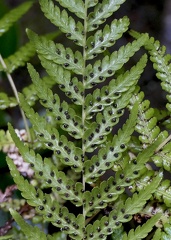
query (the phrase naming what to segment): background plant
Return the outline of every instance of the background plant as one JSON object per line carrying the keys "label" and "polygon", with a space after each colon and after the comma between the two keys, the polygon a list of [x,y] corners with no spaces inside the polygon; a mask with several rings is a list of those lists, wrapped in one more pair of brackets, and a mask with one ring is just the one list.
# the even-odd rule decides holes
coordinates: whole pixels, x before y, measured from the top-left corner
{"label": "background plant", "polygon": [[[53,236],[47,235],[38,229],[25,223],[15,210],[11,210],[11,214],[29,239],[33,238],[33,231],[37,239],[106,239],[108,235],[110,239],[142,239],[146,238],[161,239],[166,238],[170,228],[170,180],[166,180],[163,176],[164,171],[170,171],[169,156],[169,140],[165,118],[169,116],[170,108],[161,112],[150,107],[150,102],[144,99],[144,95],[138,87],[138,81],[147,63],[147,54],[143,55],[134,66],[130,66],[128,61],[143,46],[147,49],[159,77],[162,81],[162,87],[167,89],[169,99],[169,56],[165,56],[165,48],[160,48],[160,44],[146,34],[130,33],[137,39],[110,53],[110,47],[115,46],[115,42],[128,30],[129,22],[127,17],[112,21],[110,25],[105,24],[106,18],[110,17],[120,6],[124,1],[115,0],[98,2],[99,1],[56,1],[56,2],[40,0],[40,6],[45,16],[74,42],[74,51],[66,46],[39,36],[30,30],[26,31],[37,52],[41,63],[48,75],[58,86],[54,93],[46,83],[39,75],[32,65],[28,64],[28,69],[37,95],[46,111],[43,117],[35,111],[20,93],[20,100],[22,108],[32,124],[32,130],[36,136],[32,142],[24,143],[17,137],[13,128],[9,126],[10,133],[25,162],[29,163],[35,174],[36,182],[25,180],[17,170],[15,164],[8,157],[7,159],[13,178],[22,194],[30,206],[35,207],[36,212],[43,217],[44,221],[52,223],[56,228]],[[122,126],[117,124],[122,117],[128,118]],[[159,127],[161,121],[166,130],[161,131]],[[62,101],[61,92],[65,93],[66,99]],[[154,169],[154,164],[159,167]],[[142,223],[137,228],[137,223]],[[153,229],[154,224],[157,230]],[[129,232],[128,227],[132,228]]]}
{"label": "background plant", "polygon": [[[16,87],[16,83],[17,79],[14,79],[13,74],[17,69],[23,67],[27,61],[31,59],[35,53],[35,49],[32,43],[28,41],[26,44],[18,48],[17,39],[18,30],[15,24],[33,5],[33,1],[28,1],[18,6],[18,7],[3,15],[0,20],[0,72],[1,82],[0,105],[0,114],[1,118],[0,127],[1,127],[0,134],[0,151],[1,160],[0,164],[1,172],[1,179],[5,179],[0,183],[1,187],[0,196],[1,209],[0,216],[0,236],[5,234],[11,227],[12,221],[10,220],[3,226],[8,217],[9,207],[13,207],[19,210],[24,209],[24,205],[26,204],[25,200],[16,198],[15,194],[13,195],[14,190],[16,189],[16,185],[10,186],[13,182],[9,174],[6,170],[7,166],[4,153],[11,157],[21,173],[30,177],[33,175],[33,171],[29,168],[29,164],[25,163],[22,158],[19,154],[8,131],[6,131],[7,127],[7,121],[12,121],[7,111],[12,108],[15,108],[17,113],[17,107],[19,103],[18,92]],[[35,93],[32,84],[26,87],[26,83],[25,79],[22,79],[23,91],[22,91],[25,96],[27,95],[30,104],[34,105],[36,100]],[[22,117],[26,129],[18,131],[18,135],[25,141],[30,141],[30,131],[23,112],[21,109],[20,120]],[[59,34],[59,30],[55,32],[46,35],[47,38],[53,38]],[[9,85],[13,92],[14,97],[10,94],[9,88],[3,87]],[[5,8],[1,1],[1,14]],[[44,80],[52,86],[54,84],[49,80]],[[3,84],[8,80],[10,82],[7,84]],[[25,80],[25,84],[23,83]]]}

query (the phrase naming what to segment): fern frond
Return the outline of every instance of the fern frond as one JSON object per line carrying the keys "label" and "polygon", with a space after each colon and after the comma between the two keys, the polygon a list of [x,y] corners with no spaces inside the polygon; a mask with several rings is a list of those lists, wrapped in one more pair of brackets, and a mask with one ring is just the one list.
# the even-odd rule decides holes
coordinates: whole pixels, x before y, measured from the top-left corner
{"label": "fern frond", "polygon": [[99,111],[104,109],[105,106],[108,106],[113,104],[116,99],[120,98],[122,93],[128,91],[128,90],[131,86],[136,85],[137,81],[140,77],[146,65],[147,60],[147,56],[145,54],[138,62],[137,64],[130,69],[130,71],[126,71],[126,72],[120,75],[115,79],[113,79],[110,81],[108,86],[104,86],[101,90],[97,88],[92,94],[88,94],[85,99],[85,103],[86,107],[85,111],[86,119],[89,119],[93,117],[92,113],[99,112]]}
{"label": "fern frond", "polygon": [[97,60],[94,65],[90,65],[90,63],[86,68],[86,75],[85,86],[87,89],[91,88],[98,83],[105,81],[106,78],[109,77],[113,76],[115,72],[123,66],[129,59],[131,57],[140,49],[140,47],[144,45],[148,38],[148,37],[147,33],[142,36],[138,40],[134,40],[132,43],[128,43],[126,46],[122,46],[118,51],[114,51],[110,56],[105,56],[101,61]]}
{"label": "fern frond", "polygon": [[[135,180],[139,178],[140,172],[143,168],[144,170],[144,165],[150,158],[159,142],[159,141],[152,145],[148,148],[146,149],[136,157],[138,158],[131,161],[129,157],[124,164],[124,169],[121,170],[116,172],[114,177],[110,177],[107,181],[103,181],[98,188],[98,186],[97,186],[93,189],[91,193],[87,192],[85,192],[85,207],[87,215],[90,216],[93,214],[97,213],[98,210],[106,207],[106,205],[115,200],[125,191],[125,187],[131,186],[131,189],[134,181],[138,184],[139,184],[139,180]],[[89,181],[93,182],[97,178],[91,177]],[[143,188],[147,185],[147,177],[145,178],[146,182],[146,183],[143,184]],[[160,174],[159,177],[162,178],[162,174]],[[99,171],[99,175],[103,173]],[[96,161],[96,166],[94,167],[97,167],[97,163]],[[149,184],[151,182],[151,178],[150,180]],[[138,188],[141,190],[142,188]]]}
{"label": "fern frond", "polygon": [[154,162],[157,165],[155,166],[162,167],[166,170],[169,171],[170,171],[171,167],[171,164],[170,159],[171,155],[170,151],[171,143],[169,142],[164,146],[163,146],[162,150],[157,152],[153,158],[152,158]]}
{"label": "fern frond", "polygon": [[[75,77],[71,78],[71,72],[65,69],[61,66],[48,60],[41,56],[39,56],[42,65],[46,70],[49,75],[58,85],[61,90],[61,91],[65,92],[66,96],[71,99],[74,103],[75,104],[79,105],[83,105],[83,84],[79,81],[77,77]],[[60,75],[60,78],[56,77]]]}
{"label": "fern frond", "polygon": [[[171,111],[171,103],[170,105],[171,99],[170,95],[171,91],[170,85],[171,73],[171,66],[170,62],[171,58],[171,55],[167,54],[166,53],[166,48],[165,46],[161,46],[159,41],[154,39],[155,38],[151,37],[148,42],[144,46],[148,51],[150,55],[150,59],[153,63],[153,65],[154,69],[158,72],[156,74],[157,78],[161,80],[162,81],[161,84],[162,89],[168,93],[166,96],[166,97],[169,102],[166,106],[169,111]],[[130,31],[130,34],[136,38],[138,38],[142,35],[141,34],[135,31]]]}
{"label": "fern frond", "polygon": [[[35,69],[30,65],[28,65],[28,69],[33,82],[35,85],[37,89],[37,94],[42,103],[42,105],[46,107],[53,115],[63,130],[67,131],[70,135],[76,137],[74,138],[78,139],[82,138],[83,134],[83,129],[81,128],[82,124],[81,117],[80,118],[77,114],[77,117],[75,111],[69,106],[67,102],[63,101],[64,102],[60,103],[60,99],[58,95],[57,94],[53,95],[52,91],[43,83]],[[66,125],[67,123],[68,127],[66,128],[65,124]],[[75,116],[73,117],[71,119],[71,116]]]}
{"label": "fern frond", "polygon": [[165,46],[161,46],[159,41],[157,41],[153,38],[150,38],[148,42],[148,44],[145,44],[145,48],[149,51],[150,56],[150,60],[153,62],[153,66],[154,68],[157,72],[156,74],[157,78],[161,80],[162,81],[161,84],[162,89],[166,91],[168,93],[166,97],[169,102],[166,106],[169,111],[171,111],[171,96],[170,98],[171,90],[170,84],[171,78],[171,66],[170,62],[171,58],[171,55],[167,54],[166,53],[166,48]]}
{"label": "fern frond", "polygon": [[8,31],[9,28],[19,19],[30,9],[33,4],[32,0],[27,2],[23,3],[14,9],[9,12],[4,16],[0,20],[0,36],[1,36],[7,31]]}
{"label": "fern frond", "polygon": [[[37,212],[44,216],[45,221],[49,222],[50,220],[54,226],[61,227],[61,231],[66,232],[70,234],[74,234],[73,239],[80,239],[80,235],[82,238],[83,232],[82,234],[82,229],[84,222],[83,217],[79,214],[76,218],[73,213],[69,213],[67,208],[65,207],[61,207],[59,203],[58,202],[53,200],[51,196],[47,194],[44,194],[40,189],[36,191],[34,187],[26,180],[20,175],[14,164],[11,159],[7,158],[8,165],[9,165],[12,176],[22,194],[23,197],[26,198],[29,205],[36,207]],[[67,220],[68,218],[70,221],[69,223]],[[78,227],[78,221],[80,225]]]}
{"label": "fern frond", "polygon": [[74,54],[73,52],[70,48],[66,48],[66,50],[62,44],[56,44],[52,41],[44,37],[40,37],[36,34],[30,30],[28,30],[27,33],[30,39],[33,43],[35,47],[37,52],[46,59],[50,60],[54,63],[62,65],[65,69],[71,70],[77,74],[83,74],[83,58],[81,52],[77,51]]}
{"label": "fern frond", "polygon": [[[74,201],[75,204],[80,205],[82,204],[82,194],[81,192],[82,188],[82,184],[80,183],[75,184],[73,180],[66,176],[64,172],[58,170],[54,164],[48,159],[47,158],[43,161],[41,156],[39,154],[35,154],[32,150],[30,152],[29,148],[20,141],[11,125],[9,125],[10,134],[15,142],[16,145],[25,161],[30,164],[36,175],[36,177],[44,182],[44,187],[51,188],[53,189],[53,192],[55,192],[63,197],[64,199]],[[77,194],[74,193],[76,192]]]}
{"label": "fern frond", "polygon": [[53,234],[53,236],[49,236],[48,234],[47,238],[49,240],[67,240],[67,235],[66,234],[62,232],[58,232],[58,233]]}
{"label": "fern frond", "polygon": [[[137,124],[135,128],[138,133],[140,134],[139,138],[141,142],[148,145],[152,143],[159,135],[160,133],[160,129],[157,125],[157,119],[154,115],[154,111],[153,108],[149,108],[150,104],[149,100],[144,100],[143,102],[144,94],[143,92],[138,93],[138,89],[136,89],[135,93],[134,93],[130,102],[132,104],[133,104],[138,101],[139,106],[138,119]],[[165,132],[166,137],[167,137],[167,133]]]}
{"label": "fern frond", "polygon": [[123,115],[124,111],[123,109],[126,107],[131,97],[131,93],[132,93],[134,89],[134,85],[126,92],[121,95],[121,98],[118,98],[113,105],[113,106],[106,107],[103,112],[104,113],[98,113],[96,117],[96,122],[92,123],[90,127],[85,131],[84,138],[85,145],[84,146],[86,152],[92,152],[99,145],[106,141],[107,137],[112,130],[112,127],[116,125],[118,122],[120,117]]}
{"label": "fern frond", "polygon": [[[23,88],[22,93],[27,103],[31,106],[33,106],[38,99],[37,92],[36,88],[35,90],[35,86],[34,84],[30,84],[29,86]],[[52,88],[55,84],[55,80],[54,82],[53,79],[51,77],[47,76],[46,76],[42,78],[43,82],[48,88]]]}
{"label": "fern frond", "polygon": [[170,180],[164,180],[159,186],[155,194],[155,196],[161,203],[161,201],[165,203],[165,205],[169,208],[171,207],[171,203],[170,201],[171,197],[171,193]]}
{"label": "fern frond", "polygon": [[2,110],[7,108],[16,107],[14,106],[18,105],[18,103],[15,97],[10,97],[5,93],[1,92],[0,95],[0,109],[2,109]]}
{"label": "fern frond", "polygon": [[86,233],[87,239],[91,239],[91,235],[92,236],[96,239],[106,239],[108,235],[112,234],[113,230],[120,227],[122,223],[130,221],[131,217],[131,215],[139,211],[145,205],[146,201],[150,198],[152,193],[154,192],[158,185],[160,181],[160,178],[156,177],[151,184],[146,186],[145,191],[144,190],[142,191],[138,194],[134,194],[132,198],[128,198],[124,203],[121,201],[118,208],[110,212],[109,217],[104,216],[100,219],[102,220],[96,220],[93,225],[89,224],[86,228]]}
{"label": "fern frond", "polygon": [[[5,64],[7,69],[4,69],[2,65],[0,63],[0,71],[7,71],[8,73],[12,73],[13,71],[19,67],[24,66],[29,59],[33,56],[34,56],[35,52],[36,51],[33,43],[31,42],[29,42],[22,46],[13,54],[8,57],[9,58],[4,59]],[[58,33],[60,32],[54,32],[56,33],[51,33],[44,36],[48,39],[52,39],[60,34]]]}
{"label": "fern frond", "polygon": [[119,9],[120,5],[124,3],[126,1],[124,0],[109,0],[107,1],[102,1],[102,3],[98,3],[95,7],[93,12],[88,15],[88,24],[87,22],[88,28],[87,26],[88,31],[92,31],[96,29],[99,25],[104,23],[106,20],[106,18],[110,17],[113,13]]}
{"label": "fern frond", "polygon": [[158,228],[155,233],[152,239],[153,240],[160,240],[158,239],[163,240],[170,240],[171,233],[170,218],[169,221],[164,224],[163,229],[162,231],[161,228]]}
{"label": "fern frond", "polygon": [[15,211],[11,209],[10,208],[10,212],[13,217],[17,223],[20,227],[23,232],[23,233],[27,234],[28,239],[43,240],[47,240],[46,234],[39,229],[38,227],[34,227],[25,222],[21,216],[20,215],[20,214]]}
{"label": "fern frond", "polygon": [[[4,60],[5,63],[7,67],[7,71],[10,73],[11,73],[16,69],[19,67],[24,66],[27,61],[35,54],[35,50],[33,44],[29,42],[28,42],[12,55],[5,59]],[[0,66],[0,71],[2,71],[4,70],[2,66]]]}
{"label": "fern frond", "polygon": [[9,132],[10,131],[6,131],[5,133],[5,131],[1,129],[0,132],[0,150],[4,151],[5,153],[7,148],[8,149],[11,144],[15,144],[14,143]]}
{"label": "fern frond", "polygon": [[159,127],[157,124],[157,119],[155,115],[155,112],[153,108],[150,108],[150,104],[149,100],[143,100],[144,96],[144,92],[137,93],[137,90],[136,90],[130,102],[132,104],[133,104],[138,101],[139,107],[137,122],[135,129],[140,135],[139,136],[139,140],[143,143],[143,147],[145,147],[152,143],[156,139],[162,134],[161,145],[162,150],[160,151],[156,149],[156,153],[155,154],[152,158],[153,162],[159,167],[163,166],[162,167],[167,170],[170,170],[171,165],[170,162],[170,143],[166,142],[165,142],[168,136],[168,132],[167,131],[163,131],[161,132]]}
{"label": "fern frond", "polygon": [[[30,119],[39,140],[43,143],[44,143],[47,148],[53,151],[58,154],[59,153],[60,158],[63,163],[69,166],[73,166],[74,170],[78,172],[82,170],[83,166],[82,157],[81,158],[82,152],[82,150],[74,145],[71,141],[68,141],[66,137],[63,135],[59,137],[59,134],[56,128],[52,129],[44,117],[40,117],[37,113],[35,113],[33,109],[31,109],[29,105],[25,102],[25,100],[21,94],[20,96],[20,100],[22,107],[23,108],[25,112],[27,117]],[[65,127],[68,128],[68,124],[67,126],[63,126]]]}
{"label": "fern frond", "polygon": [[114,45],[115,41],[121,37],[124,32],[128,29],[129,23],[129,19],[126,17],[124,17],[118,20],[114,19],[110,25],[105,25],[104,29],[103,30],[99,30],[95,32],[94,36],[90,36],[87,40],[87,59],[91,59],[98,55],[97,54],[101,53],[105,51],[107,47]]}
{"label": "fern frond", "polygon": [[128,235],[125,234],[122,239],[123,240],[135,240],[144,239],[152,230],[156,222],[160,219],[161,215],[162,214],[158,214],[149,219],[146,223],[141,226],[138,226],[134,231],[133,229],[129,231]]}
{"label": "fern frond", "polygon": [[83,2],[82,0],[73,0],[72,2],[69,0],[55,0],[60,3],[60,5],[72,12],[80,18],[85,19],[86,15],[84,14],[86,14]]}
{"label": "fern frond", "polygon": [[81,22],[77,22],[77,24],[74,19],[70,16],[68,16],[68,14],[66,10],[61,11],[59,7],[54,5],[54,3],[50,0],[45,0],[47,1],[41,0],[39,0],[40,6],[41,6],[41,10],[43,11],[45,16],[55,25],[63,32],[66,33],[68,38],[73,40],[75,44],[82,46],[83,39],[83,35],[82,33],[84,30],[84,28]]}
{"label": "fern frond", "polygon": [[127,143],[129,142],[131,134],[133,133],[135,124],[136,124],[137,105],[136,105],[131,113],[130,117],[125,124],[122,129],[118,131],[118,134],[114,136],[112,141],[111,143],[107,143],[105,147],[101,148],[98,154],[98,155],[92,157],[92,159],[85,162],[85,177],[86,181],[92,181],[91,176],[93,176],[93,179],[96,180],[96,178],[102,175],[108,169],[110,169],[114,162],[119,160],[121,158],[122,154],[126,149]]}

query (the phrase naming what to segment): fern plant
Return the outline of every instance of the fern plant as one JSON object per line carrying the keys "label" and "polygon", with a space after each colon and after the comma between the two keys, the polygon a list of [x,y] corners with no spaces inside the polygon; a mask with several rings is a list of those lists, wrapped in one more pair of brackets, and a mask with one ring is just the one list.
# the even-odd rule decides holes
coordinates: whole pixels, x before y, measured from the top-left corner
{"label": "fern plant", "polygon": [[[52,223],[56,228],[54,235],[46,234],[36,227],[27,224],[17,212],[11,209],[11,214],[28,239],[90,239],[145,239],[150,233],[154,240],[160,235],[166,236],[170,229],[168,229],[170,210],[170,195],[169,183],[164,180],[163,173],[166,168],[164,162],[160,157],[160,170],[156,171],[150,167],[149,161],[156,163],[162,151],[168,157],[167,153],[169,146],[167,142],[168,132],[160,130],[157,125],[158,115],[143,98],[143,94],[137,86],[139,78],[143,72],[147,62],[147,54],[143,55],[129,70],[127,62],[144,46],[153,53],[153,44],[147,34],[135,34],[136,39],[129,43],[110,53],[110,48],[115,49],[115,44],[129,28],[129,18],[114,19],[109,25],[105,23],[108,18],[121,7],[125,0],[111,0],[99,2],[95,0],[75,0],[71,1],[61,0],[39,0],[41,9],[44,14],[61,32],[66,34],[66,38],[73,42],[73,49],[38,35],[31,30],[27,30],[28,36],[38,55],[42,66],[46,71],[47,75],[58,87],[56,91],[49,86],[32,65],[28,63],[28,70],[33,82],[33,87],[42,106],[46,110],[43,116],[37,113],[31,105],[25,99],[24,95],[20,94],[20,104],[31,123],[32,130],[35,134],[34,142],[25,143],[19,139],[11,125],[9,125],[9,130],[14,142],[25,162],[29,163],[35,175],[36,185],[22,176],[11,159],[7,158],[11,174],[21,193],[30,206],[34,207],[37,214],[43,217],[44,222]],[[137,218],[143,219],[145,214],[150,219],[141,226],[136,227]],[[153,227],[160,224],[165,230],[166,234],[159,230],[154,234]],[[123,126],[119,125],[120,118],[126,117],[129,110],[129,115]],[[136,226],[129,231],[128,224]],[[65,93],[65,99],[61,98],[61,92]],[[152,209],[154,202],[157,210]],[[44,152],[49,154],[44,158]]]}

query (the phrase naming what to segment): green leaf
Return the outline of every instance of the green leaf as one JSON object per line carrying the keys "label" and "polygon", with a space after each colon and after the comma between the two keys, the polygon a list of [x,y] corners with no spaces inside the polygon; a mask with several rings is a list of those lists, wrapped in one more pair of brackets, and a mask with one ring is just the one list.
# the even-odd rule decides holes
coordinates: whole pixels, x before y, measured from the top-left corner
{"label": "green leaf", "polygon": [[155,193],[155,197],[160,201],[164,202],[167,207],[170,207],[171,205],[170,198],[171,200],[171,193],[170,180],[164,180],[159,186],[156,192]]}
{"label": "green leaf", "polygon": [[15,211],[16,210],[10,209],[10,212],[13,217],[17,223],[20,227],[22,231],[26,236],[27,234],[27,238],[31,240],[31,239],[40,240],[47,240],[46,234],[39,229],[38,227],[34,227],[25,222],[21,216],[20,215],[20,214]]}
{"label": "green leaf", "polygon": [[34,45],[36,50],[38,53],[38,54],[42,56],[46,59],[51,60],[51,62],[61,65],[66,69],[71,70],[76,73],[78,74],[82,74],[83,72],[83,58],[81,52],[77,51],[74,54],[73,51],[69,48],[63,48],[65,47],[61,44],[55,44],[52,40],[48,40],[48,39],[44,37],[40,37],[36,34],[30,30],[27,30],[27,33],[30,39]]}
{"label": "green leaf", "polygon": [[105,25],[104,29],[103,30],[99,30],[95,32],[94,36],[89,37],[87,40],[87,48],[88,46],[87,55],[87,59],[91,59],[98,54],[103,52],[107,49],[106,48],[111,46],[114,45],[115,41],[121,37],[124,32],[128,29],[129,23],[129,19],[126,17],[124,17],[118,20],[114,19],[111,24],[112,25]]}
{"label": "green leaf", "polygon": [[86,17],[86,13],[84,8],[84,4],[82,0],[71,0],[73,1],[67,0],[55,0],[60,3],[60,5],[64,7],[64,8],[68,8],[68,10],[72,12],[78,16],[80,18],[84,19]]}
{"label": "green leaf", "polygon": [[[18,188],[21,192],[22,196],[26,199],[29,205],[34,206],[36,207],[36,211],[40,214],[43,215],[44,219],[49,222],[50,220],[54,226],[61,227],[61,228],[64,233],[66,232],[70,234],[75,234],[75,238],[73,239],[79,239],[77,236],[82,237],[83,233],[82,231],[84,220],[82,215],[75,216],[74,214],[70,213],[66,207],[61,207],[60,204],[52,199],[51,195],[47,194],[44,194],[41,189],[35,190],[35,188],[26,180],[22,177],[16,168],[16,167],[11,159],[7,157],[7,162],[14,180],[18,186]],[[78,223],[79,221],[80,225],[76,228],[75,229],[75,224]],[[70,223],[65,220],[66,218],[70,220]],[[74,226],[72,225],[73,221],[75,223]]]}
{"label": "green leaf", "polygon": [[161,215],[162,214],[158,214],[156,215],[155,215],[151,218],[144,224],[142,226],[138,226],[134,231],[133,229],[129,231],[128,235],[124,235],[122,240],[135,240],[144,239],[152,230],[156,222],[160,219]]}
{"label": "green leaf", "polygon": [[0,19],[0,36],[1,36],[7,31],[8,31],[9,28],[19,19],[28,11],[33,4],[33,2],[31,1],[27,1],[29,2],[26,2],[20,5],[3,16],[4,17]]}
{"label": "green leaf", "polygon": [[[37,90],[37,94],[42,103],[42,105],[48,109],[54,115],[55,119],[57,119],[62,129],[68,132],[72,137],[73,135],[75,139],[81,139],[83,135],[83,131],[81,127],[82,123],[81,118],[80,116],[76,115],[75,110],[70,107],[66,101],[61,102],[60,104],[60,99],[58,95],[57,94],[53,94],[52,92],[40,78],[39,75],[33,67],[29,63],[28,65],[28,70],[32,79],[33,82]],[[65,124],[69,125],[66,129]],[[75,122],[77,122],[77,126],[75,126]],[[71,118],[72,115],[72,120]]]}
{"label": "green leaf", "polygon": [[[136,123],[136,118],[138,107],[136,104],[135,106],[131,112],[130,117],[123,126],[122,131],[121,129],[119,130],[117,135],[114,136],[112,142],[108,142],[107,144],[108,145],[103,148],[101,148],[97,156],[93,156],[91,160],[85,162],[85,177],[86,181],[95,181],[97,177],[101,176],[108,169],[110,169],[114,162],[119,160],[122,156],[122,152],[124,152],[125,151],[127,147],[126,147],[134,130],[134,127]],[[93,179],[90,177],[93,176]]]}
{"label": "green leaf", "polygon": [[82,159],[81,154],[82,156],[82,150],[74,145],[74,143],[70,141],[68,141],[67,137],[63,135],[59,137],[59,133],[57,129],[55,127],[53,128],[48,124],[46,119],[45,118],[40,116],[36,113],[34,111],[25,101],[24,97],[20,94],[20,101],[21,105],[25,112],[27,117],[30,119],[34,129],[40,142],[44,143],[45,146],[49,149],[57,153],[59,152],[60,158],[63,163],[69,166],[74,166],[72,167],[76,170],[75,171],[79,172],[82,170],[83,166]]}
{"label": "green leaf", "polygon": [[[42,180],[43,183],[44,181],[44,187],[50,188],[59,195],[61,195],[64,199],[74,201],[76,205],[81,205],[82,203],[82,188],[83,188],[81,183],[78,183],[75,185],[74,181],[67,176],[64,172],[58,170],[54,164],[49,160],[51,159],[46,158],[43,160],[41,156],[39,154],[35,154],[34,150],[29,150],[28,146],[24,145],[17,136],[14,130],[10,124],[9,126],[9,130],[12,137],[18,149],[24,160],[25,161],[30,164],[36,175],[36,178]],[[77,194],[74,193],[77,192]]]}
{"label": "green leaf", "polygon": [[102,110],[106,107],[104,106],[109,106],[115,103],[115,99],[116,100],[122,96],[122,93],[128,91],[128,89],[132,86],[136,84],[142,73],[147,62],[147,56],[143,55],[141,59],[137,62],[138,63],[129,70],[131,71],[127,71],[124,73],[119,75],[116,79],[112,79],[107,86],[103,86],[101,90],[97,88],[93,93],[94,94],[88,94],[85,99],[86,110],[85,108],[86,119],[89,119],[93,117],[92,111],[93,112],[99,112],[99,109]]}
{"label": "green leaf", "polygon": [[99,3],[95,6],[94,11],[89,14],[88,19],[88,31],[92,31],[96,29],[99,25],[104,23],[106,20],[106,18],[110,17],[113,13],[113,12],[117,11],[121,4],[125,2],[125,0],[107,0],[109,1],[103,0],[102,3]]}
{"label": "green leaf", "polygon": [[18,105],[18,103],[15,97],[10,97],[5,93],[1,92],[3,93],[0,93],[0,109],[3,109],[1,110],[14,107]]}
{"label": "green leaf", "polygon": [[49,240],[67,240],[67,235],[65,233],[59,232],[54,234],[52,235],[54,236],[49,236],[48,234],[47,238]]}
{"label": "green leaf", "polygon": [[87,77],[85,82],[86,86],[87,89],[91,88],[97,83],[102,82],[108,77],[110,77],[114,75],[114,74],[117,70],[122,68],[122,67],[129,59],[131,57],[139,50],[142,45],[144,45],[148,38],[148,34],[144,34],[142,37],[137,40],[135,40],[131,43],[129,43],[125,46],[122,46],[118,51],[114,51],[110,56],[105,56],[101,61],[97,60],[93,66],[89,64],[86,68],[86,75]]}
{"label": "green leaf", "polygon": [[[79,81],[77,77],[73,77],[72,79],[72,75],[71,72],[61,66],[56,63],[55,63],[50,60],[46,59],[42,56],[39,56],[42,66],[44,67],[46,71],[53,80],[56,84],[57,83],[61,91],[65,92],[66,96],[71,99],[71,101],[78,105],[83,105],[84,100],[83,99],[83,86],[82,82]],[[57,78],[57,76],[60,76],[60,78]]]}
{"label": "green leaf", "polygon": [[53,2],[50,0],[39,0],[41,8],[44,13],[45,16],[55,25],[60,28],[61,31],[67,34],[66,36],[70,39],[71,39],[78,45],[82,46],[83,38],[83,37],[82,33],[84,29],[82,24],[83,23],[79,22],[76,23],[74,19],[70,16],[68,16],[68,14],[65,9],[62,12],[58,6],[54,6]]}
{"label": "green leaf", "polygon": [[105,216],[103,216],[100,220],[96,220],[93,224],[88,224],[86,228],[86,235],[87,239],[91,239],[91,235],[93,234],[94,239],[106,239],[108,235],[112,234],[114,230],[115,229],[120,228],[122,223],[130,221],[132,217],[130,216],[132,215],[139,212],[145,204],[148,199],[150,199],[150,198],[152,194],[156,189],[157,188],[160,181],[160,177],[156,177],[150,185],[147,185],[143,191],[140,191],[139,194],[134,194],[132,198],[127,198],[127,199],[124,204],[123,201],[120,201],[118,207],[110,212],[109,217]]}
{"label": "green leaf", "polygon": [[[7,69],[3,69],[2,65],[0,65],[0,71],[7,71],[8,73],[12,73],[13,71],[19,67],[20,67],[24,66],[29,59],[33,56],[34,56],[35,52],[36,51],[33,43],[29,42],[19,48],[16,52],[8,57],[9,58],[4,59],[4,61],[6,65]],[[59,31],[57,32],[56,32],[45,35],[46,38],[49,39],[53,38],[59,35]]]}
{"label": "green leaf", "polygon": [[122,94],[120,98],[119,98],[114,102],[113,106],[106,107],[103,112],[104,113],[98,113],[96,116],[96,122],[92,123],[85,133],[84,136],[85,141],[84,148],[86,152],[92,152],[99,145],[100,145],[106,141],[107,137],[112,130],[112,127],[116,125],[118,123],[119,119],[124,113],[124,109],[127,105],[128,104],[131,97],[131,95],[134,89],[134,85],[126,92]]}

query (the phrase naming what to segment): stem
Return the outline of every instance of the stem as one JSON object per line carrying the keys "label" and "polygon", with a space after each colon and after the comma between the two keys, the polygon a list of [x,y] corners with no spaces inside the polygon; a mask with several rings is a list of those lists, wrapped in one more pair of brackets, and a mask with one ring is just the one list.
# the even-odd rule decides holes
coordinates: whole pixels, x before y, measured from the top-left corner
{"label": "stem", "polygon": [[[85,10],[84,27],[84,31],[83,48],[83,58],[84,64],[83,69],[84,67],[82,81],[84,89],[83,103],[82,108],[82,124],[84,129],[85,121],[85,78],[84,78],[86,74],[86,63],[87,57],[86,48],[87,32],[87,8],[88,0],[86,0],[85,3]],[[84,141],[84,137],[83,135],[82,142],[82,153],[85,159],[85,152]],[[85,192],[85,182],[84,173],[82,173],[82,179],[83,189]],[[84,207],[84,204],[83,206],[83,213],[84,219],[86,219]]]}
{"label": "stem", "polygon": [[[17,101],[19,105],[20,113],[21,111],[21,116],[22,116],[26,131],[27,131],[28,139],[29,143],[31,141],[31,137],[29,129],[26,118],[24,111],[22,110],[20,106],[20,102],[18,94],[18,92],[15,85],[13,80],[10,74],[6,71],[6,73],[7,77],[12,89]],[[2,65],[5,70],[8,70],[6,65],[0,53],[0,61]]]}

